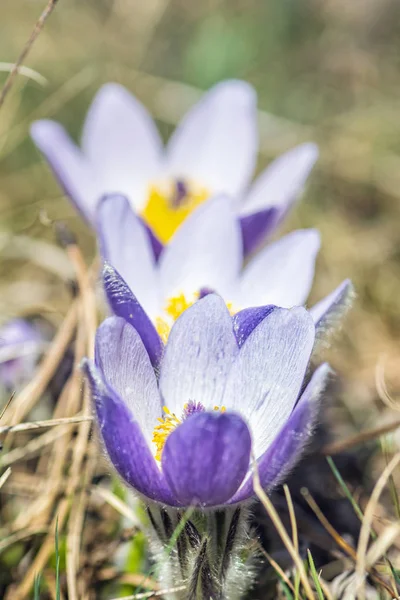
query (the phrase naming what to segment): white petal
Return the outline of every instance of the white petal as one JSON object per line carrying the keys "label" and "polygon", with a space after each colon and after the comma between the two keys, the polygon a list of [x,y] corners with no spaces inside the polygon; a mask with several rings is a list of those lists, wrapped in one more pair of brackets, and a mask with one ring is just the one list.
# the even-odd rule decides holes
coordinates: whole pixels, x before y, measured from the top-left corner
{"label": "white petal", "polygon": [[223,404],[227,408],[238,412],[248,419],[253,438],[253,450],[257,459],[267,449],[291,413],[301,388],[314,342],[315,330],[311,316],[302,307],[289,310],[275,308],[253,331],[244,343],[236,360],[229,374],[225,390]]}
{"label": "white petal", "polygon": [[252,259],[244,271],[240,283],[240,293],[239,304],[242,308],[272,304],[283,307],[290,307],[304,304],[310,291],[314,275],[316,257],[320,246],[320,236],[316,230],[298,230],[287,235],[270,245]]}
{"label": "white petal", "polygon": [[31,135],[36,145],[45,156],[61,186],[77,208],[89,222],[93,222],[97,203],[103,192],[100,182],[95,176],[91,166],[80,150],[73,142],[61,125],[51,120],[42,120],[34,122],[31,128]]}
{"label": "white petal", "polygon": [[241,214],[246,215],[274,206],[281,208],[285,211],[294,202],[302,191],[305,184],[306,180],[318,157],[318,149],[316,145],[311,143],[306,143],[291,150],[276,159],[257,179],[251,188],[244,203],[241,208]]}
{"label": "white petal", "polygon": [[197,302],[180,316],[172,328],[161,365],[160,386],[161,394],[169,409],[179,418],[183,410],[184,405],[190,401],[202,404],[205,408],[210,410],[216,405],[220,405],[227,375],[234,359],[238,352],[238,348],[233,331],[231,318],[223,300],[215,294],[211,294]]}
{"label": "white petal", "polygon": [[101,370],[107,382],[127,404],[150,446],[154,428],[157,424],[157,418],[161,417],[161,400],[157,385],[157,381],[146,350],[139,335],[135,329],[123,319],[119,317],[110,317],[104,321],[97,331],[96,338],[96,363]]}
{"label": "white petal", "polygon": [[229,293],[236,280],[242,265],[242,243],[239,222],[235,215],[231,200],[225,196],[220,196],[212,199],[201,206],[187,218],[177,231],[171,241],[165,248],[160,258],[159,264],[163,297],[169,298],[182,292],[191,295],[203,287],[210,288],[224,296]]}
{"label": "white petal", "polygon": [[117,196],[108,196],[101,201],[98,211],[98,226],[102,256],[108,262],[116,269],[128,285],[151,319],[159,315],[161,304],[159,290],[159,282],[154,255],[149,238],[144,225],[134,213],[125,197],[116,195]]}
{"label": "white petal", "polygon": [[153,121],[141,103],[124,88],[117,84],[107,84],[100,89],[89,110],[84,126],[82,141],[83,150],[96,171],[106,193],[121,193],[128,197],[133,206],[140,210],[146,201],[149,182],[156,177],[159,172],[162,146],[161,139]]}
{"label": "white petal", "polygon": [[172,136],[167,148],[167,171],[174,177],[193,180],[213,193],[224,192],[234,194],[241,192],[249,183],[254,169],[257,153],[258,139],[256,117],[256,96],[253,88],[244,82],[232,80],[220,83],[210,90],[187,114]]}

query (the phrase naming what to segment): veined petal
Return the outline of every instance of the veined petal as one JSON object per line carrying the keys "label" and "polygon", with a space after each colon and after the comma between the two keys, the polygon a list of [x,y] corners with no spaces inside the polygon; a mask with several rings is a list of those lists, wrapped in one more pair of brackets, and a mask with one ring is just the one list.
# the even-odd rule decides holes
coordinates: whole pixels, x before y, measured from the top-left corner
{"label": "veined petal", "polygon": [[224,192],[235,195],[244,190],[251,178],[256,161],[258,141],[256,106],[256,96],[253,88],[243,81],[232,80],[219,83],[207,93],[201,99],[188,113],[172,135],[167,148],[166,169],[171,175],[182,179],[189,178],[208,188],[213,193]]}
{"label": "veined petal", "polygon": [[314,343],[315,328],[311,317],[304,308],[287,309],[274,308],[251,333],[243,344],[228,376],[222,403],[227,409],[239,412],[246,417],[253,435],[253,452],[257,458],[267,449],[291,413],[301,388]]}
{"label": "veined petal", "polygon": [[188,294],[192,294],[204,287],[212,289],[223,295],[229,294],[232,287],[242,266],[242,245],[239,224],[234,213],[231,201],[227,196],[218,196],[201,206],[184,221],[175,234],[171,241],[165,248],[159,260],[162,293],[164,298],[168,298],[182,292]]}
{"label": "veined petal", "polygon": [[126,482],[146,497],[159,502],[175,505],[175,501],[162,474],[159,469],[139,425],[127,405],[108,384],[104,382],[101,374],[91,361],[85,360],[83,364],[83,368],[90,384],[93,399],[96,409],[100,430],[107,452],[114,467]]}
{"label": "veined petal", "polygon": [[338,325],[344,314],[348,309],[355,294],[352,282],[348,279],[346,279],[330,294],[316,304],[310,309],[310,313],[314,320],[317,331],[333,330]]}
{"label": "veined petal", "polygon": [[246,423],[236,414],[199,413],[190,417],[168,437],[162,455],[162,470],[170,487],[180,504],[184,506],[218,506],[230,499],[239,487],[248,469],[251,446],[251,437]]}
{"label": "veined petal", "polygon": [[238,352],[238,348],[232,328],[232,323],[230,315],[222,298],[214,294],[210,294],[189,308],[179,317],[173,326],[166,347],[161,366],[160,383],[160,389],[163,399],[170,410],[178,416],[182,413],[184,405],[190,401],[199,402],[208,410],[219,404],[226,381],[227,375]]}
{"label": "veined petal", "polygon": [[312,143],[305,143],[287,152],[276,159],[257,179],[251,188],[241,209],[241,215],[247,215],[274,206],[280,208],[284,214],[302,191],[309,174],[315,163],[318,157],[318,147]]}
{"label": "veined petal", "polygon": [[[290,417],[270,446],[257,462],[261,486],[268,491],[283,481],[289,472],[300,459],[311,437],[318,419],[320,405],[319,400],[322,393],[326,386],[330,371],[329,365],[323,364],[315,372]],[[253,495],[253,480],[251,475],[232,500],[232,503],[243,501]]]}
{"label": "veined petal", "polygon": [[130,324],[120,317],[109,317],[97,329],[95,351],[95,361],[104,379],[122,399],[130,410],[150,448],[154,428],[157,423],[157,418],[161,417],[161,400],[154,371],[151,365],[150,360],[139,334]]}
{"label": "veined petal", "polygon": [[273,304],[283,307],[290,307],[304,304],[312,285],[314,274],[316,256],[320,246],[320,237],[318,231],[310,229],[311,230],[299,230],[289,234],[270,245],[252,259],[245,269],[240,282],[240,295],[238,303],[241,306],[255,306]]}
{"label": "veined petal", "polygon": [[159,286],[154,254],[148,234],[142,222],[134,213],[128,201],[124,196],[116,195],[108,195],[101,200],[97,213],[97,224],[99,233],[100,249],[103,259],[112,265],[124,279],[147,312],[153,317],[158,314],[160,309]]}
{"label": "veined petal", "polygon": [[240,222],[242,234],[243,248],[243,255],[246,257],[257,249],[268,236],[276,227],[279,222],[281,210],[276,207],[270,207],[270,208],[246,215],[240,217]]}
{"label": "veined petal", "polygon": [[272,305],[266,305],[268,306],[253,307],[244,309],[235,314],[232,319],[233,328],[239,347],[240,348],[254,329],[254,328],[258,326],[264,318],[273,311],[276,307]]}
{"label": "veined petal", "polygon": [[147,191],[149,183],[158,174],[161,162],[162,142],[155,124],[144,106],[121,85],[110,83],[103,86],[96,95],[86,117],[82,138],[82,148],[103,184],[104,193],[120,193],[126,195],[134,207],[139,210],[143,207],[147,199]]}
{"label": "veined petal", "polygon": [[118,272],[110,265],[106,263],[103,269],[103,277],[104,289],[111,309],[116,316],[121,317],[126,321],[132,325],[139,334],[149,356],[151,362],[154,368],[158,368],[160,362],[164,347],[159,335],[149,317],[132,292]]}
{"label": "veined petal", "polygon": [[61,125],[51,120],[41,120],[33,123],[31,127],[31,137],[36,145],[44,155],[64,191],[70,198],[80,213],[90,222],[94,221],[96,205],[102,193],[100,183],[87,159],[73,142]]}

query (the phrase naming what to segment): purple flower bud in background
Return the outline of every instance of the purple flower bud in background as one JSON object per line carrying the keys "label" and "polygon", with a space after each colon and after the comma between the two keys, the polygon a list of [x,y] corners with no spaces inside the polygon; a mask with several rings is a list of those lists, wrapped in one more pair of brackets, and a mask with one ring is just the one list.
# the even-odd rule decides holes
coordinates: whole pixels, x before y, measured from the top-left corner
{"label": "purple flower bud in background", "polygon": [[37,361],[44,347],[44,341],[42,336],[36,327],[24,318],[15,318],[10,320],[0,327],[0,386],[8,392],[12,391],[29,381],[34,372]]}

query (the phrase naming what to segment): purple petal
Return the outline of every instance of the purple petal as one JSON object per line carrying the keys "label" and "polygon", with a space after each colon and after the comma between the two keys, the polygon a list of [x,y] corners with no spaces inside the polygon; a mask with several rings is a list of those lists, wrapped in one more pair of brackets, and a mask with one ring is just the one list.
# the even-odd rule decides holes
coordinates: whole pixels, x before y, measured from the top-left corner
{"label": "purple petal", "polygon": [[233,324],[233,328],[239,347],[240,348],[254,329],[254,328],[258,326],[265,317],[273,311],[275,307],[272,304],[267,306],[264,306],[252,308],[247,308],[235,314],[232,319]]}
{"label": "purple petal", "polygon": [[142,219],[140,219],[146,230],[150,241],[154,256],[156,262],[158,261],[161,254],[164,248],[163,244],[155,234],[148,224]]}
{"label": "purple petal", "polygon": [[62,126],[50,120],[40,120],[31,125],[31,135],[34,142],[44,155],[64,191],[70,198],[78,210],[88,222],[94,222],[96,205],[103,192],[99,181],[91,165],[81,151],[72,141]]}
{"label": "purple petal", "polygon": [[248,470],[251,446],[251,438],[247,425],[238,415],[225,413],[199,413],[190,417],[168,436],[162,455],[162,469],[169,485],[180,504],[184,506],[196,505],[205,506],[215,506],[223,504],[231,498],[240,485]]}
{"label": "purple petal", "polygon": [[99,372],[91,361],[85,360],[83,364],[83,368],[89,381],[101,434],[109,457],[115,468],[124,480],[136,490],[148,498],[160,502],[175,505],[175,501],[162,474],[157,466],[154,458],[139,426],[128,407],[118,396],[113,389],[104,382]]}
{"label": "purple petal", "polygon": [[252,175],[256,161],[258,141],[256,106],[256,96],[252,87],[242,81],[224,81],[213,87],[186,115],[171,137],[167,148],[166,169],[173,177],[192,180],[207,188],[212,193],[225,193],[236,195],[245,189]]}
{"label": "purple petal", "polygon": [[103,86],[96,95],[87,114],[82,135],[82,149],[95,170],[98,178],[102,181],[103,193],[119,193],[127,196],[138,211],[142,210],[147,200],[149,184],[158,177],[161,164],[162,142],[153,120],[143,105],[122,86],[114,83],[110,83]]}
{"label": "purple petal", "polygon": [[155,374],[142,341],[137,331],[123,319],[118,317],[110,317],[101,324],[97,331],[95,349],[95,361],[104,379],[127,405],[150,445],[153,435],[154,428],[162,414],[161,405],[162,405]]}
{"label": "purple petal", "polygon": [[126,198],[119,195],[108,195],[101,200],[97,212],[98,227],[101,253],[104,260],[111,264],[121,275],[146,311],[153,317],[159,313],[158,290],[158,281],[154,255],[148,235],[141,221],[135,214]]}
{"label": "purple petal", "polygon": [[116,270],[106,262],[103,269],[103,280],[105,292],[111,309],[116,316],[121,317],[133,326],[139,334],[148,353],[151,362],[154,367],[158,367],[164,348],[162,341],[149,317],[126,283]]}
{"label": "purple petal", "polygon": [[281,210],[275,207],[271,207],[264,210],[246,215],[240,217],[240,223],[242,232],[243,248],[243,253],[245,257],[257,250],[258,248],[269,235],[277,226],[280,220]]}
{"label": "purple petal", "polygon": [[0,327],[0,385],[10,389],[29,381],[33,374],[39,356],[45,347],[45,341],[43,337],[33,324],[22,318],[15,318],[9,320]]}
{"label": "purple petal", "polygon": [[291,413],[299,395],[314,344],[315,330],[311,316],[302,307],[288,310],[275,307],[251,333],[243,344],[228,376],[222,402],[227,409],[236,411],[245,416],[253,434],[253,452],[257,458],[263,454]]}
{"label": "purple petal", "polygon": [[327,330],[329,331],[336,327],[340,322],[344,314],[348,309],[355,294],[353,285],[351,281],[346,279],[330,294],[311,308],[310,313],[314,320],[317,331],[322,333]]}
{"label": "purple petal", "polygon": [[[290,417],[266,452],[261,457],[258,462],[258,470],[262,487],[268,491],[285,479],[289,472],[301,458],[312,435],[318,419],[320,405],[319,401],[321,394],[326,386],[327,380],[331,370],[327,364],[322,364],[315,372]],[[243,501],[253,495],[253,480],[251,475],[231,501],[231,503]]]}
{"label": "purple petal", "polygon": [[228,373],[239,350],[233,331],[231,317],[223,299],[215,294],[210,294],[189,308],[179,317],[173,326],[167,343],[161,365],[160,384],[160,389],[166,404],[171,411],[177,415],[181,414],[184,405],[190,401],[199,402],[208,410],[212,409],[214,405],[219,403],[223,393]]}

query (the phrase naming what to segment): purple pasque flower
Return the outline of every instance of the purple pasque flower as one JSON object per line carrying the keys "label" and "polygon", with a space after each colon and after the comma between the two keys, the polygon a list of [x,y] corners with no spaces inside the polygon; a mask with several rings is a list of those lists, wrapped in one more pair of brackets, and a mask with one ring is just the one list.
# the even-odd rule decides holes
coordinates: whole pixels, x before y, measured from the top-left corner
{"label": "purple pasque flower", "polygon": [[43,120],[33,123],[31,131],[33,140],[45,156],[59,181],[78,209],[92,225],[96,223],[96,208],[100,199],[106,194],[123,194],[163,243],[169,240],[176,229],[194,208],[216,194],[225,193],[230,196],[241,226],[245,253],[252,251],[280,222],[300,193],[318,155],[317,147],[311,143],[300,145],[277,159],[251,184],[258,147],[256,93],[246,82],[233,80],[218,83],[190,110],[176,129],[165,149],[155,123],[140,102],[120,85],[112,83],[103,86],[95,97],[85,120],[80,148],[74,144],[60,124],[49,120]]}
{"label": "purple pasque flower", "polygon": [[[221,294],[233,314],[244,309],[274,304],[286,308],[302,305],[306,302],[313,281],[315,261],[320,244],[319,232],[312,229],[295,231],[268,245],[245,265],[240,229],[229,197],[219,195],[197,209],[184,222],[156,261],[143,223],[136,217],[125,197],[105,198],[99,207],[98,224],[101,252],[106,263],[103,274],[106,295],[114,314],[124,317],[140,332],[153,362],[162,351],[159,336],[165,340],[174,321],[186,308],[211,291]],[[316,322],[342,306],[352,289],[351,283],[345,280],[326,301],[312,309]]]}
{"label": "purple pasque flower", "polygon": [[123,479],[144,497],[167,505],[213,507],[245,501],[252,497],[251,452],[257,461],[262,485],[268,490],[278,483],[299,458],[311,434],[318,415],[318,399],[327,379],[329,368],[325,363],[317,369],[306,385],[305,378],[315,338],[314,321],[304,308],[285,309],[269,306],[251,316],[239,313],[232,318],[222,298],[210,293],[184,312],[173,326],[158,367],[154,370],[139,332],[121,317],[109,317],[97,331],[95,363],[85,360],[84,368],[90,383],[101,435],[107,452],[114,466]]}
{"label": "purple pasque flower", "polygon": [[0,386],[8,390],[12,390],[17,386],[26,383],[32,376],[38,359],[44,347],[44,340],[37,329],[33,324],[22,318],[12,318],[0,327]]}

